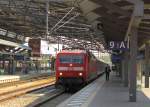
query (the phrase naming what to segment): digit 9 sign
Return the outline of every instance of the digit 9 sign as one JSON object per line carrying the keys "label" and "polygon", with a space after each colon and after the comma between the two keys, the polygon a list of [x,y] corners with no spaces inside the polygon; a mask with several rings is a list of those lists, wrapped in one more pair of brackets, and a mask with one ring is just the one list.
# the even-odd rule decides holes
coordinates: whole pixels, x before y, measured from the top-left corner
{"label": "digit 9 sign", "polygon": [[108,48],[111,50],[117,50],[115,49],[120,50],[129,50],[129,46],[127,42],[128,41],[110,41],[108,44]]}
{"label": "digit 9 sign", "polygon": [[111,41],[110,43],[109,41],[109,49],[114,49],[115,47],[115,42]]}

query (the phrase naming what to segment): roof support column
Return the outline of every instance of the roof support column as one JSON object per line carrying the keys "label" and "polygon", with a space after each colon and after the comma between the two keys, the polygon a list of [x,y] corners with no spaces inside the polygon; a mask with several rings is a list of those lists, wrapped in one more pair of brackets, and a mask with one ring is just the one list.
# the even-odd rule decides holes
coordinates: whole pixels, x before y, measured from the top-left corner
{"label": "roof support column", "polygon": [[137,65],[136,61],[137,53],[137,43],[138,31],[138,27],[144,13],[144,2],[141,0],[126,0],[134,4],[134,8],[133,13],[131,17],[131,18],[128,28],[126,35],[126,39],[125,37],[126,41],[129,37],[130,39],[130,56],[129,69],[130,67],[129,72],[129,101],[132,102],[136,102],[136,87],[137,81],[136,83],[137,79],[136,77],[137,71]]}
{"label": "roof support column", "polygon": [[149,64],[149,60],[150,56],[149,58],[150,54],[149,51],[150,53],[150,47],[148,43],[146,43],[145,46],[145,88],[149,88],[149,72],[150,68],[149,70],[150,66]]}
{"label": "roof support column", "polygon": [[137,53],[137,37],[138,29],[136,27],[132,27],[131,29],[130,44],[130,59],[129,68],[130,66],[129,73],[129,100],[132,102],[136,102],[136,91],[137,77],[136,79],[137,71],[137,65],[136,61]]}

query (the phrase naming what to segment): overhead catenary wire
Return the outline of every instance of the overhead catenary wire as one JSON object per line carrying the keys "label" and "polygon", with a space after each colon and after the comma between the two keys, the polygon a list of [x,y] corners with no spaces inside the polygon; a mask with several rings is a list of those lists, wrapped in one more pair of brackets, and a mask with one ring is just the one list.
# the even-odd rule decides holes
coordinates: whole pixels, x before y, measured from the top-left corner
{"label": "overhead catenary wire", "polygon": [[51,28],[50,33],[52,33],[55,28],[56,28],[58,24],[62,22],[73,10],[75,7],[72,7],[69,12],[65,14],[65,16],[61,19]]}
{"label": "overhead catenary wire", "polygon": [[65,28],[76,29],[87,31],[90,29],[82,27],[77,27],[65,26],[61,26]]}
{"label": "overhead catenary wire", "polygon": [[63,26],[68,23],[75,18],[81,14],[78,13],[72,17],[67,21],[54,30],[56,33],[57,30]]}
{"label": "overhead catenary wire", "polygon": [[[93,27],[91,25],[83,23],[81,23],[69,22],[68,24],[81,26],[90,27],[88,28]],[[66,22],[62,22],[60,23],[64,23]]]}

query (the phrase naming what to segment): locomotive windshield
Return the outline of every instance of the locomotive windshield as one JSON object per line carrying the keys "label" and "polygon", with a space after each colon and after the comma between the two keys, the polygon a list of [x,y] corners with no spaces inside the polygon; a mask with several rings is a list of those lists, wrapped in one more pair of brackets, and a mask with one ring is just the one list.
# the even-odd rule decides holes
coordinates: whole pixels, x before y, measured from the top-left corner
{"label": "locomotive windshield", "polygon": [[59,60],[61,64],[62,63],[72,63],[83,64],[83,56],[79,55],[63,55],[65,56],[60,56]]}

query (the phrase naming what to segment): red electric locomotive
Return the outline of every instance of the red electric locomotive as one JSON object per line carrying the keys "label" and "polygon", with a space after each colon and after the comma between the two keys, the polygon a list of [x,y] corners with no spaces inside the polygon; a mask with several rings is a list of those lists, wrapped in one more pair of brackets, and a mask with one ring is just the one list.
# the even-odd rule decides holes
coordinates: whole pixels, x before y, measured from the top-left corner
{"label": "red electric locomotive", "polygon": [[65,87],[65,88],[68,87],[68,88],[75,87],[77,84],[78,86],[83,84],[83,85],[87,83],[98,76],[98,74],[102,73],[104,67],[101,65],[102,63],[96,59],[96,57],[89,52],[84,50],[63,50],[63,51],[57,54],[56,60],[55,65],[56,63],[56,86],[59,85],[61,85]]}

